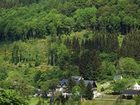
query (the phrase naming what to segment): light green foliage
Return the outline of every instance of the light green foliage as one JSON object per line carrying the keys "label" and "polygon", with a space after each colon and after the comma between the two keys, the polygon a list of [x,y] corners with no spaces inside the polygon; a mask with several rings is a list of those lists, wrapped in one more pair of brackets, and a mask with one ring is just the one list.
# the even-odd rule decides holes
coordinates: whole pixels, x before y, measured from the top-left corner
{"label": "light green foliage", "polygon": [[136,77],[137,77],[137,74],[138,76],[140,72],[140,68],[138,63],[132,58],[121,58],[119,61],[118,68],[119,66],[120,71],[118,71],[126,75],[130,75]]}
{"label": "light green foliage", "polygon": [[140,96],[139,95],[134,97],[135,103],[135,105],[140,105]]}
{"label": "light green foliage", "polygon": [[74,19],[76,20],[77,28],[80,27],[90,28],[92,25],[93,27],[96,22],[96,13],[97,9],[94,7],[90,7],[92,8],[79,9],[75,12]]}
{"label": "light green foliage", "polygon": [[22,75],[22,74],[17,71],[10,71],[7,78],[5,82],[9,83],[10,85],[10,87],[7,86],[7,88],[11,88],[19,92],[21,92],[19,93],[23,96],[27,96],[32,93],[33,89],[34,88],[30,85],[29,85],[27,81],[25,81]]}
{"label": "light green foliage", "polygon": [[67,34],[70,32],[72,27],[73,27],[73,23],[74,23],[73,19],[64,15],[60,14],[56,11],[50,11],[48,15],[47,16],[46,18],[45,16],[45,20],[43,19],[46,23],[47,30],[50,31],[48,33],[52,35],[56,35]]}
{"label": "light green foliage", "polygon": [[0,90],[0,104],[3,105],[13,105],[11,104],[16,105],[28,105],[28,104],[24,98],[20,96],[20,94],[15,91],[11,90],[2,90],[4,89]]}
{"label": "light green foliage", "polygon": [[[45,47],[44,43],[40,44],[38,42],[36,43],[29,42],[25,43],[26,42],[18,41],[20,42],[15,42],[13,45],[12,53],[12,57],[11,59],[12,63],[16,64],[21,63],[26,63],[33,64],[35,66],[39,66],[41,62],[42,62],[46,61],[45,56],[44,50],[46,50]],[[34,44],[34,46],[31,45]]]}
{"label": "light green foliage", "polygon": [[102,61],[114,62],[115,61],[119,58],[118,57],[117,53],[112,53],[114,52],[109,53],[101,52],[103,53],[99,53],[101,54],[99,55]]}
{"label": "light green foliage", "polygon": [[57,79],[49,79],[51,80],[44,81],[40,81],[38,85],[42,87],[41,88],[45,91],[48,91],[50,89],[55,89],[55,88],[58,84],[59,80]]}
{"label": "light green foliage", "polygon": [[[106,82],[107,80],[111,89],[113,84],[109,80],[113,79],[114,74],[122,74],[124,78],[127,77],[128,79],[119,80],[114,82],[113,87],[114,91],[120,91],[130,86],[134,82],[133,77],[139,81],[140,67],[139,61],[140,57],[140,48],[139,50],[140,35],[139,31],[140,27],[140,0],[0,0],[0,88],[12,90],[13,89],[20,93],[25,101],[24,97],[32,96],[34,94],[34,90],[39,87],[45,92],[49,90],[49,88],[54,88],[58,84],[60,79],[66,78],[67,79],[74,75],[81,75],[86,79],[102,81]],[[83,97],[86,93],[86,99],[92,99],[92,95],[91,84],[86,89],[82,80],[78,86],[74,86],[73,83],[69,83],[69,88],[73,91],[74,95],[78,91]],[[11,99],[15,100],[15,97],[10,97],[15,95],[18,103],[19,101],[18,94],[14,93],[4,100],[0,97],[1,102],[9,101]],[[76,96],[74,101],[79,101],[80,97]],[[4,92],[0,92],[7,95],[7,90]],[[5,103],[1,105],[9,105],[9,103]],[[104,104],[103,100],[101,103],[100,104]],[[117,36],[119,35],[125,35],[123,36]],[[92,104],[97,102],[91,102]],[[75,103],[76,105],[81,103]]]}
{"label": "light green foliage", "polygon": [[119,46],[120,47],[121,47],[123,42],[124,36],[120,35],[118,36]]}
{"label": "light green foliage", "polygon": [[113,87],[113,91],[116,92],[120,92],[124,90],[125,90],[133,85],[134,85],[135,81],[135,80],[131,78],[126,78],[128,79],[117,80],[119,81],[114,82]]}
{"label": "light green foliage", "polygon": [[112,78],[116,73],[116,68],[114,64],[110,62],[106,61],[103,61],[100,69],[102,70],[102,71],[101,75],[103,80],[106,79],[112,80]]}
{"label": "light green foliage", "polygon": [[1,64],[0,67],[0,81],[5,80],[8,75],[8,69],[5,64]]}
{"label": "light green foliage", "polygon": [[76,100],[80,100],[81,94],[81,88],[78,86],[74,86],[72,90],[73,98],[72,96],[73,100],[78,101]]}

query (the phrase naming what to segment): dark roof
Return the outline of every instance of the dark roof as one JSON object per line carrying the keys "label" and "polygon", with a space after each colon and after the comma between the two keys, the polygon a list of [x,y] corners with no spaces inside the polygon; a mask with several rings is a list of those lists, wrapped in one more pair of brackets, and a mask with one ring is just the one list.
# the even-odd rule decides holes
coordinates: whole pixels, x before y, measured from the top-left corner
{"label": "dark roof", "polygon": [[86,86],[90,83],[93,87],[93,88],[97,88],[96,82],[91,80],[84,80],[84,82]]}
{"label": "dark roof", "polygon": [[84,78],[81,76],[72,76],[72,79],[77,80]]}
{"label": "dark roof", "polygon": [[97,87],[96,81],[93,81],[93,84],[92,84],[94,88],[98,88]]}
{"label": "dark roof", "polygon": [[61,79],[63,80],[59,81],[61,86],[69,84],[68,83],[68,79]]}
{"label": "dark roof", "polygon": [[127,95],[136,95],[140,94],[140,91],[136,90],[126,90],[122,91],[122,94]]}
{"label": "dark roof", "polygon": [[77,83],[75,84],[79,84],[80,80],[83,80],[83,77],[81,76],[72,76],[71,78]]}
{"label": "dark roof", "polygon": [[92,86],[93,82],[93,81],[88,80],[84,80],[84,82],[86,86],[90,83]]}

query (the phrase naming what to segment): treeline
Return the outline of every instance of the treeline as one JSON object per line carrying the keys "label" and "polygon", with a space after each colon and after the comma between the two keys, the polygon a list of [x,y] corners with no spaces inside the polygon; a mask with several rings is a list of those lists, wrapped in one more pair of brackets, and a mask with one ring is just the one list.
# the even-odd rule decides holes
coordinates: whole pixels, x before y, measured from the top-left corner
{"label": "treeline", "polygon": [[[74,31],[80,31],[84,29],[91,30],[100,30],[98,31],[104,30],[104,32],[115,33],[127,34],[128,33],[135,29],[139,29],[140,27],[140,11],[139,6],[140,8],[140,2],[137,0],[132,1],[130,0],[99,0],[101,1],[95,0],[62,0],[44,0],[39,2],[30,0],[24,1],[25,0],[19,2],[31,2],[38,2],[38,3],[39,4],[35,3],[29,6],[16,7],[9,9],[0,9],[0,40],[16,40],[23,39],[21,40],[32,38],[40,38],[44,37],[48,35],[60,35],[65,34],[67,35]],[[11,4],[13,3],[8,3]]]}
{"label": "treeline", "polygon": [[10,8],[14,7],[19,6],[29,5],[33,3],[37,3],[41,0],[1,0],[0,3],[0,7],[3,8]]}
{"label": "treeline", "polygon": [[124,38],[120,52],[121,55],[125,57],[132,57],[138,60],[140,60],[140,52],[139,54],[140,50],[139,48],[140,44],[140,31],[136,30],[130,33]]}
{"label": "treeline", "polygon": [[[17,42],[14,44],[11,57],[9,58],[11,62],[17,65],[20,65],[21,63],[30,65],[28,66],[30,67],[35,67],[39,66],[44,63],[51,66],[55,67],[59,67],[60,71],[67,72],[64,77],[68,77],[74,73],[76,73],[76,69],[85,79],[92,79],[96,80],[111,79],[114,74],[115,76],[115,73],[120,73],[133,76],[137,77],[136,76],[140,73],[134,72],[136,71],[134,70],[139,71],[139,67],[137,63],[140,59],[139,47],[140,43],[139,41],[140,31],[136,31],[125,36],[121,46],[119,44],[119,39],[117,35],[113,34],[100,32],[96,33],[93,34],[92,38],[85,37],[80,38],[79,39],[77,35],[73,36],[68,36],[60,37],[60,39],[56,42],[52,42],[51,40],[47,43],[42,42],[41,46],[37,44],[31,45],[34,43]],[[121,66],[125,66],[124,67],[123,71]],[[124,58],[125,57],[130,57],[130,59],[128,58]],[[133,59],[131,58],[135,58],[137,61]],[[123,57],[124,59],[124,63],[123,61]],[[130,65],[130,69],[129,67],[128,65]],[[90,34],[87,35],[91,36]],[[118,70],[118,72],[115,71]]]}

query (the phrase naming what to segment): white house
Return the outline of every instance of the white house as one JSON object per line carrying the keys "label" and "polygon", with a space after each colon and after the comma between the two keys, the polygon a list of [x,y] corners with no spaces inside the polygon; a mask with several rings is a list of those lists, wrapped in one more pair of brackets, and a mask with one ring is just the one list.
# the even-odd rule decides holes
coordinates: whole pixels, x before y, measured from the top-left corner
{"label": "white house", "polygon": [[96,91],[93,91],[93,99],[100,97],[102,94]]}
{"label": "white house", "polygon": [[132,90],[140,90],[140,86],[137,82],[133,87],[132,85]]}

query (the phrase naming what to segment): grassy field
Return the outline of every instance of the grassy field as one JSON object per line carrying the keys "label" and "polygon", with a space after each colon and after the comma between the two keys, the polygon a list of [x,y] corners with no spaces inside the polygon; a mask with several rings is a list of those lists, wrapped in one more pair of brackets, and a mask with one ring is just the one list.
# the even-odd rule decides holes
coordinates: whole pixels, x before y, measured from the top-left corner
{"label": "grassy field", "polygon": [[37,98],[32,98],[29,103],[29,105],[36,105],[38,103],[39,99]]}
{"label": "grassy field", "polygon": [[82,105],[113,105],[113,104],[116,100],[118,96],[106,95],[101,98],[98,98],[90,101],[86,101],[82,102]]}
{"label": "grassy field", "polygon": [[[104,96],[102,97],[104,98],[98,98],[90,101],[88,100],[82,101],[81,105],[135,105],[135,101],[133,100],[121,100],[121,103],[116,104],[116,100],[118,97],[119,96],[106,95]],[[38,101],[39,103],[39,98],[31,98],[29,105],[37,105]],[[41,105],[50,105],[48,101],[49,100],[44,100],[44,104]],[[43,101],[42,99],[41,101]]]}
{"label": "grassy field", "polygon": [[82,102],[82,105],[135,105],[135,101],[133,100],[121,100],[121,103],[116,104],[116,99],[117,101],[118,96],[106,95],[101,98],[98,98],[91,101],[86,101]]}
{"label": "grassy field", "polygon": [[[93,101],[88,101],[82,102],[82,105],[116,105],[114,100],[91,100]],[[132,100],[123,100],[121,104],[117,104],[120,105],[135,105],[135,102]]]}
{"label": "grassy field", "polygon": [[40,105],[44,105],[49,105],[49,104],[48,100],[44,100],[37,98],[31,98],[29,104],[30,105],[37,105],[40,99],[42,103],[45,103]]}

